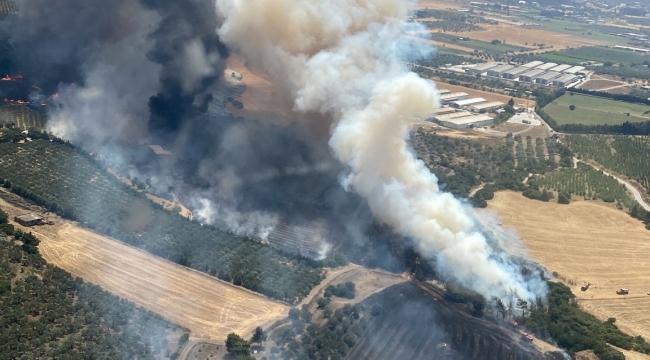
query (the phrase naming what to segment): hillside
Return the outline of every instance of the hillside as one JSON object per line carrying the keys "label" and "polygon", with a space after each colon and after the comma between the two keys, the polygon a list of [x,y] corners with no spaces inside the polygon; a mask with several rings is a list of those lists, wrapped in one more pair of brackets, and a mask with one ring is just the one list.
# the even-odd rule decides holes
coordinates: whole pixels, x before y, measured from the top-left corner
{"label": "hillside", "polygon": [[491,360],[496,359],[521,360],[546,359],[563,359],[562,355],[553,353],[542,354],[533,346],[519,339],[519,334],[472,316],[442,298],[439,292],[429,285],[419,287],[412,283],[406,283],[393,286],[363,301],[364,307],[369,308],[380,306],[382,310],[380,316],[371,316],[368,325],[368,329],[348,355],[346,359],[375,359],[379,360],[400,359],[422,359],[427,358],[460,360],[479,359]]}
{"label": "hillside", "polygon": [[125,185],[81,152],[61,143],[39,140],[23,143],[0,143],[0,179],[4,179],[4,187],[68,219],[77,221],[89,228],[115,238],[182,265],[206,272],[219,278],[275,298],[292,302],[306,295],[312,287],[322,279],[322,272],[318,264],[278,252],[272,248],[213,227],[205,226],[165,210],[160,206],[151,202],[141,193]]}
{"label": "hillside", "polygon": [[20,242],[3,234],[0,238],[0,307],[2,311],[0,324],[0,359],[135,359],[169,358],[187,338],[187,331],[172,324],[153,313],[134,306],[134,304],[109,293],[96,286],[75,278],[65,271],[44,261],[39,254],[22,245],[35,240],[23,237]]}

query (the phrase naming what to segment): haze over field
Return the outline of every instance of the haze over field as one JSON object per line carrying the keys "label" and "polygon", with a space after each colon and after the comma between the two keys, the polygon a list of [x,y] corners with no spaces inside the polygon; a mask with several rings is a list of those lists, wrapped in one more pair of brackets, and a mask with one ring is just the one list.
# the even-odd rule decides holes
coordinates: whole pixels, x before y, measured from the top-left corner
{"label": "haze over field", "polygon": [[[80,17],[75,13],[78,1],[68,0],[65,5],[35,0],[22,1],[19,28],[29,29],[16,36],[23,56],[37,50],[44,65],[25,62],[26,72],[35,71],[35,79],[59,88],[57,107],[49,113],[49,129],[57,135],[97,152],[111,165],[128,165],[134,157],[134,145],[140,142],[159,143],[172,150],[183,165],[182,175],[167,168],[156,169],[151,185],[159,191],[182,187],[183,179],[192,178],[204,186],[187,190],[207,222],[245,208],[260,216],[243,230],[235,215],[229,226],[256,235],[272,226],[275,212],[298,216],[300,211],[292,208],[270,209],[264,202],[242,196],[242,183],[269,173],[269,177],[312,173],[339,176],[342,188],[359,195],[375,217],[412,241],[440,273],[488,297],[510,298],[514,295],[529,299],[545,295],[546,288],[539,276],[523,277],[519,263],[503,250],[503,238],[488,239],[479,229],[474,210],[439,187],[436,177],[419,161],[407,143],[410,121],[439,105],[436,85],[406,70],[403,62],[431,54],[434,49],[423,43],[405,42],[400,35],[420,25],[406,23],[407,2],[399,0],[340,0],[317,3],[300,0],[219,0],[214,4],[191,0],[176,1],[130,0],[81,6],[89,12]],[[251,67],[269,73],[280,93],[292,102],[303,120],[291,128],[279,128],[251,121],[237,121],[222,113],[227,84],[221,80],[229,50],[243,54]],[[307,130],[314,121],[330,123],[330,134],[310,134]]]}

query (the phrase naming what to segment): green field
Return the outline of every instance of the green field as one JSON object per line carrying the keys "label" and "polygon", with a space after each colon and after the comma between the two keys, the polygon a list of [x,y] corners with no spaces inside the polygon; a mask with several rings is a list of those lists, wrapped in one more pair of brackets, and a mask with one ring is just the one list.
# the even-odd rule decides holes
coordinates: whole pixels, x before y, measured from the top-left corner
{"label": "green field", "polygon": [[542,54],[539,55],[549,61],[558,63],[575,64],[587,61],[595,61],[603,63],[610,61],[614,63],[620,63],[626,65],[633,64],[640,64],[648,60],[648,57],[636,52],[598,46],[591,47],[584,47]]}
{"label": "green field", "polygon": [[616,33],[625,32],[624,29],[616,28],[600,25],[592,25],[584,23],[578,23],[561,19],[552,19],[547,22],[541,22],[542,26],[542,29],[569,35],[581,37],[588,39],[595,40],[606,41],[614,45],[627,45],[626,41],[624,38],[609,34],[609,32]]}
{"label": "green field", "polygon": [[[432,40],[450,43],[454,43],[466,47],[478,50],[487,54],[496,55],[500,55],[509,52],[518,52],[526,48],[502,43],[496,44],[492,44],[489,42],[471,39],[469,40],[458,40],[459,36],[458,35],[454,35],[442,33],[432,33],[431,36]],[[438,48],[442,47],[438,44]]]}
{"label": "green field", "polygon": [[[633,122],[650,121],[650,115],[643,116],[643,112],[650,111],[650,106],[576,94],[572,95],[567,93],[542,109],[556,121],[558,125],[573,124],[600,125],[608,124],[610,125],[621,124],[627,121]],[[572,103],[576,107],[573,111],[568,108]],[[630,117],[625,114],[630,112]]]}

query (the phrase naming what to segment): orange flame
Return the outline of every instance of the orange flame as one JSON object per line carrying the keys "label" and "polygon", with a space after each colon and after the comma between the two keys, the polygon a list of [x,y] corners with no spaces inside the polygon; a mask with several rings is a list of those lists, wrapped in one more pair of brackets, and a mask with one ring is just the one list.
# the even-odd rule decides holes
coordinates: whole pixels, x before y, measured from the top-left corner
{"label": "orange flame", "polygon": [[0,80],[5,81],[10,81],[13,79],[8,75],[6,75]]}
{"label": "orange flame", "polygon": [[54,93],[52,96],[53,99],[58,99],[59,98],[59,94],[58,93]]}

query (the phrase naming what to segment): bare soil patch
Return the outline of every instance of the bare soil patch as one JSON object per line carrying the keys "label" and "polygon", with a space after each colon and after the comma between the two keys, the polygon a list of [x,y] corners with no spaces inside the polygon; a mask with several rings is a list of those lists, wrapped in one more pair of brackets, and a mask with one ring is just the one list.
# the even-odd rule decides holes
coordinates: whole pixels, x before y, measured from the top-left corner
{"label": "bare soil patch", "polygon": [[292,111],[293,105],[290,101],[287,101],[288,97],[280,93],[278,89],[274,87],[272,79],[269,75],[249,68],[244,57],[237,54],[231,54],[227,61],[228,68],[240,73],[243,77],[241,81],[246,85],[246,89],[239,100],[244,104],[244,109],[237,109],[229,103],[226,109],[235,116],[241,116],[245,118],[267,121],[283,125],[299,119],[299,115]]}
{"label": "bare soil patch", "polygon": [[622,85],[622,83],[617,81],[611,80],[589,80],[581,85],[580,88],[588,90],[593,90]]}
{"label": "bare soil patch", "polygon": [[[581,307],[603,320],[614,316],[617,320],[617,325],[624,331],[634,336],[640,335],[650,339],[650,296],[645,294],[650,288],[650,279],[647,275],[648,259],[650,255],[649,233],[641,222],[621,211],[603,204],[587,201],[577,201],[565,206],[553,202],[547,203],[528,199],[515,192],[498,192],[488,206],[502,217],[503,225],[507,228],[516,228],[532,258],[552,272],[558,272],[560,277],[575,284],[570,285]],[[615,295],[618,288],[630,288],[630,294],[626,296]],[[589,282],[592,286],[585,292],[580,291],[581,282]]]}
{"label": "bare soil patch", "polygon": [[[268,324],[288,314],[288,306],[194,270],[181,266],[125,244],[111,238],[97,234],[81,227],[77,224],[57,217],[51,214],[43,214],[56,224],[26,228],[14,223],[16,227],[36,234],[41,241],[39,249],[46,261],[101,287],[106,290],[135,303],[191,330],[191,336],[212,339],[225,339],[228,333],[235,332],[247,337],[251,335],[256,326]],[[3,191],[0,207],[9,213],[11,220],[16,215],[34,211],[35,207],[18,207],[23,200]]]}

